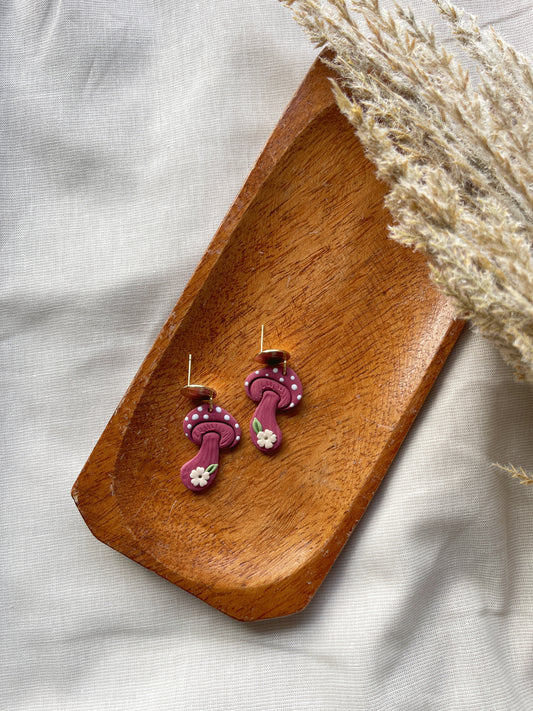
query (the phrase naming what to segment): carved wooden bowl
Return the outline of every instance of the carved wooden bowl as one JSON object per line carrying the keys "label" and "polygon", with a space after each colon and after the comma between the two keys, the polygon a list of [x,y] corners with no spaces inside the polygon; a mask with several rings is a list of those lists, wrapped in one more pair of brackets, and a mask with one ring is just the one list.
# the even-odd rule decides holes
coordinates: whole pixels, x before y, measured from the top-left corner
{"label": "carved wooden bowl", "polygon": [[[325,67],[317,61],[295,96],[132,384],[112,418],[74,486],[73,496],[92,533],[105,543],[229,615],[245,621],[291,614],[307,605],[369,503],[463,325],[453,320],[452,308],[430,283],[425,259],[387,239],[389,216],[383,208],[384,186],[377,182],[352,129],[334,104]],[[179,393],[186,380],[188,354],[193,353],[195,378],[218,391],[218,403],[235,417],[244,432],[238,447],[222,453],[217,481],[205,493],[197,494],[182,486],[179,468],[196,453],[196,446],[183,435],[182,420],[191,406]],[[274,456],[264,457],[251,443],[247,429],[255,406],[244,391],[244,379],[253,368],[260,327],[264,322],[267,346],[291,352],[291,364],[303,382],[304,396],[298,407],[282,414],[283,444]]]}

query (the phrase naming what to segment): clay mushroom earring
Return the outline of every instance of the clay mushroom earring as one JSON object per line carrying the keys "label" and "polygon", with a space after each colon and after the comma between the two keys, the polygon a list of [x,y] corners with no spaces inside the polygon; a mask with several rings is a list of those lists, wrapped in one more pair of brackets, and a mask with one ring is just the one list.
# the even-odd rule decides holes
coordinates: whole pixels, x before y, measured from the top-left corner
{"label": "clay mushroom earring", "polygon": [[206,386],[190,384],[191,357],[189,354],[189,367],[188,384],[180,390],[185,397],[203,404],[197,404],[185,417],[183,423],[183,430],[186,437],[201,448],[199,452],[189,461],[181,467],[180,478],[185,487],[194,492],[202,492],[207,490],[214,482],[219,469],[219,455],[221,449],[227,449],[235,447],[241,439],[239,424],[227,411],[213,403],[216,393],[212,388]]}
{"label": "clay mushroom earring", "polygon": [[258,404],[250,423],[250,434],[253,444],[264,453],[271,454],[278,450],[282,441],[282,432],[276,420],[276,411],[281,410],[289,410],[298,405],[302,398],[303,388],[300,380],[295,371],[286,365],[291,355],[285,350],[263,350],[263,341],[264,329],[262,325],[261,336],[261,350],[253,359],[266,366],[249,374],[244,384],[247,395]]}

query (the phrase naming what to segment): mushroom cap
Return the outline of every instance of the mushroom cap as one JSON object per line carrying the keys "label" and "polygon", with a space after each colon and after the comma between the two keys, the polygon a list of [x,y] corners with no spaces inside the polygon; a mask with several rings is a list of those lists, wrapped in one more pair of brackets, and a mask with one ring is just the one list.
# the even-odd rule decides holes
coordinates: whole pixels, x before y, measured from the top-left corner
{"label": "mushroom cap", "polygon": [[263,368],[250,373],[245,382],[245,388],[248,395],[253,401],[259,402],[264,391],[270,390],[278,394],[280,398],[276,409],[285,410],[294,407],[300,402],[303,392],[303,388],[300,380],[295,371],[288,367],[286,367],[284,375],[282,365]]}
{"label": "mushroom cap", "polygon": [[219,406],[213,405],[211,412],[208,404],[202,404],[192,409],[185,417],[183,423],[183,430],[186,436],[197,445],[200,445],[204,434],[208,432],[217,432],[220,436],[219,446],[221,449],[234,447],[240,441],[241,435],[240,427],[233,416]]}

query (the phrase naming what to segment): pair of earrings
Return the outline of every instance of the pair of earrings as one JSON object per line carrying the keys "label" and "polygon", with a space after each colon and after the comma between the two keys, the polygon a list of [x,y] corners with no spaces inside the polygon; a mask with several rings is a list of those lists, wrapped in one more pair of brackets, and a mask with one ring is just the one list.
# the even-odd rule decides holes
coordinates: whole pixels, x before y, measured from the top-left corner
{"label": "pair of earrings", "polygon": [[[234,417],[224,409],[214,404],[216,392],[208,386],[190,384],[191,358],[189,354],[188,384],[181,391],[186,397],[201,402],[186,415],[183,424],[185,436],[200,447],[199,453],[181,467],[181,481],[189,489],[196,492],[204,491],[213,484],[218,472],[220,450],[234,448],[241,441],[241,429]],[[299,404],[303,391],[301,381],[295,372],[286,365],[291,355],[285,350],[263,350],[263,326],[261,336],[261,349],[254,359],[264,367],[250,373],[244,384],[247,395],[258,404],[250,422],[250,438],[255,447],[263,453],[272,454],[281,446],[282,433],[276,419],[276,411],[292,409]]]}

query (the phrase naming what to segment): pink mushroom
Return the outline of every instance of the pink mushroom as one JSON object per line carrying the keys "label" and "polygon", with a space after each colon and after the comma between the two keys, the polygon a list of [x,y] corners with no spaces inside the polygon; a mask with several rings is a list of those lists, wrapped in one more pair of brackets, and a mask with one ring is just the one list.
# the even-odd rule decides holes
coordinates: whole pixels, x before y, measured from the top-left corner
{"label": "pink mushroom", "polygon": [[269,366],[252,372],[245,381],[245,388],[248,395],[253,401],[259,403],[250,422],[250,433],[253,444],[261,451],[269,454],[274,452],[280,447],[282,440],[282,432],[276,420],[276,411],[293,409],[301,400],[303,391],[301,381],[293,370],[287,366],[284,373],[283,365]]}
{"label": "pink mushroom", "polygon": [[184,433],[191,441],[200,446],[200,450],[195,457],[182,466],[180,474],[182,483],[189,489],[196,492],[204,491],[213,484],[218,472],[220,449],[234,448],[241,439],[239,423],[225,410],[218,406],[212,406],[211,411],[208,404],[204,403],[191,410],[184,419],[183,426]]}

